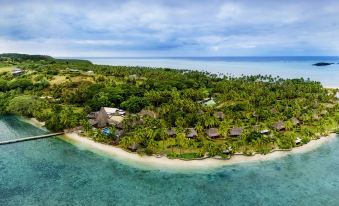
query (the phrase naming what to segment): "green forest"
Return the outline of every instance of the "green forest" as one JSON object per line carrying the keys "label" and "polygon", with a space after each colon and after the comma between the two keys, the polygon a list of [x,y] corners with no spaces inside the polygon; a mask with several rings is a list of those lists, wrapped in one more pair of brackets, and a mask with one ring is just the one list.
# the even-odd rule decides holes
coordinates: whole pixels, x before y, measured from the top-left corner
{"label": "green forest", "polygon": [[[48,130],[55,131],[80,127],[85,135],[97,141],[149,155],[165,155],[170,158],[192,159],[217,156],[228,159],[234,152],[250,155],[257,153],[266,154],[275,149],[290,149],[333,132],[338,132],[339,118],[338,90],[324,88],[320,83],[307,79],[285,79],[265,75],[233,77],[221,74],[212,74],[208,72],[162,68],[96,65],[87,60],[61,59],[41,55],[3,54],[0,57],[0,111],[2,115],[10,114],[34,118],[45,122]],[[123,109],[127,112],[119,128],[115,125],[110,125],[110,135],[104,135],[101,128],[95,128],[90,125],[87,116],[91,112],[99,111],[101,107],[114,107]],[[13,75],[12,68],[19,68],[23,70],[22,75]],[[121,135],[116,135],[116,130],[121,130]],[[145,115],[140,115],[140,111],[147,111]]]}

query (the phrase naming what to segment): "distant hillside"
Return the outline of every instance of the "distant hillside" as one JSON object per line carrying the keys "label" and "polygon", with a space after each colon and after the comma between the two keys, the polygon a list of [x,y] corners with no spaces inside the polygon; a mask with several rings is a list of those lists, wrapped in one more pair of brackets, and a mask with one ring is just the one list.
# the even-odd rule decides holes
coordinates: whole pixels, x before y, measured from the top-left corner
{"label": "distant hillside", "polygon": [[0,54],[0,59],[1,57],[10,58],[17,61],[28,60],[32,60],[36,61],[43,60],[53,60],[54,58],[50,56],[44,55],[32,55],[26,54],[10,53],[3,53],[5,54]]}
{"label": "distant hillside", "polygon": [[37,61],[43,60],[50,61],[50,63],[62,63],[72,65],[74,64],[79,65],[85,66],[88,65],[92,65],[92,63],[91,62],[87,60],[71,59],[57,59],[47,55],[31,55],[27,54],[11,53],[2,53],[4,54],[0,54],[0,59],[3,58],[9,58],[15,61],[17,61],[19,62],[28,60]]}

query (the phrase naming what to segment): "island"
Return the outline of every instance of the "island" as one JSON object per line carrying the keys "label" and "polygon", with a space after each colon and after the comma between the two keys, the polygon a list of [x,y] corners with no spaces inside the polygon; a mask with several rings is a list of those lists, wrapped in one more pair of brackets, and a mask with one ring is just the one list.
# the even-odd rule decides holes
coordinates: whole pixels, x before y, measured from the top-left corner
{"label": "island", "polygon": [[45,122],[45,127],[51,131],[75,132],[80,136],[89,138],[102,143],[140,154],[162,156],[187,160],[213,157],[228,159],[236,154],[251,155],[258,153],[265,154],[278,150],[289,150],[293,148],[338,131],[339,115],[338,88],[325,88],[318,82],[302,79],[285,79],[264,75],[235,77],[199,71],[141,67],[97,65],[86,60],[70,59],[58,59],[45,55],[0,54],[0,113],[17,115],[36,119],[41,122]]}
{"label": "island", "polygon": [[334,64],[334,63],[320,62],[313,64],[313,66],[328,66]]}

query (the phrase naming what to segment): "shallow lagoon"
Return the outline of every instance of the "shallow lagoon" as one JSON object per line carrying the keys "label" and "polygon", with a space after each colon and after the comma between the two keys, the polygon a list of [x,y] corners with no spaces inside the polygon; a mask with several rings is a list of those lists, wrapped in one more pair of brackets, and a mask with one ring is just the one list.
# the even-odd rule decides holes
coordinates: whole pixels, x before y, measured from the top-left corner
{"label": "shallow lagoon", "polygon": [[[227,166],[216,169],[198,172],[183,172],[146,169],[138,169],[120,162],[110,157],[99,155],[88,150],[81,149],[58,138],[52,138],[0,146],[0,205],[339,205],[339,149],[339,140],[335,139],[311,152],[300,154],[289,155],[280,159],[264,162]],[[20,120],[13,116],[0,117],[0,140],[17,138],[44,133],[44,131]]]}

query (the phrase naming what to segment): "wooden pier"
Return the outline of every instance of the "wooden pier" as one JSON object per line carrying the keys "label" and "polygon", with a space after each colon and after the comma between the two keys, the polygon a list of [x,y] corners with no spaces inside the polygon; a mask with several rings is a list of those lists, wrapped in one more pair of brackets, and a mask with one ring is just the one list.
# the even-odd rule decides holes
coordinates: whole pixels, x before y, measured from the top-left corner
{"label": "wooden pier", "polygon": [[42,135],[28,137],[24,138],[9,140],[4,141],[0,141],[0,145],[10,144],[17,143],[21,142],[34,140],[46,138],[60,135],[64,134],[64,132],[60,132],[58,133],[54,133]]}

